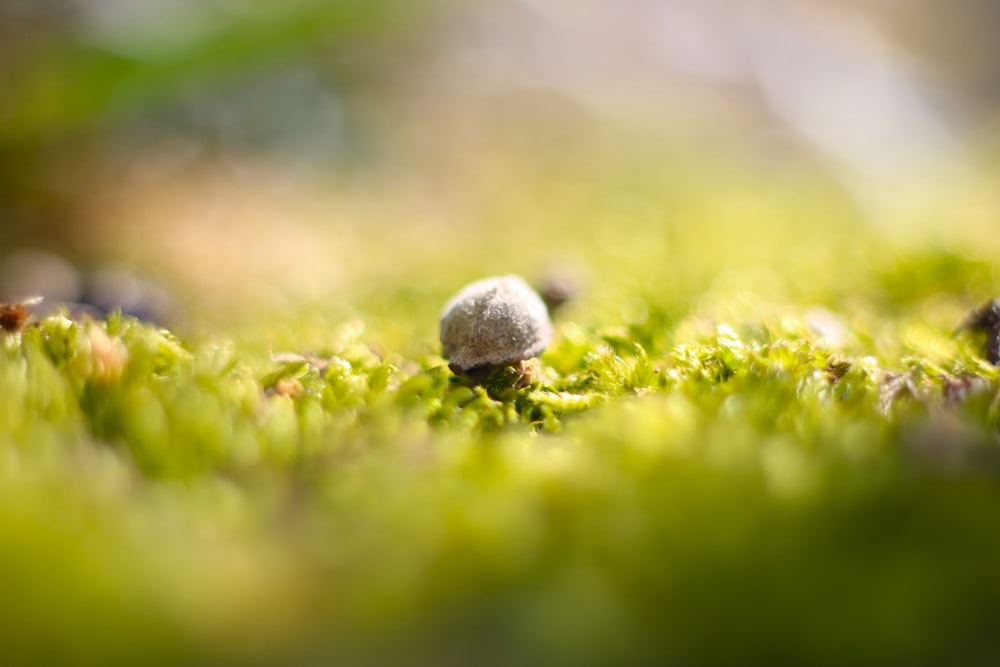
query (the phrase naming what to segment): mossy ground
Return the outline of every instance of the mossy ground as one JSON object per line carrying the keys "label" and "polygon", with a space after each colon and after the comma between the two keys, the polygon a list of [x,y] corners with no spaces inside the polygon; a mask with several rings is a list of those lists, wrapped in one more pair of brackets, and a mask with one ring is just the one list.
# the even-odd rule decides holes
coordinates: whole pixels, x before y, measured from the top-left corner
{"label": "mossy ground", "polygon": [[[973,241],[998,220],[982,201],[966,231],[949,241],[888,234],[863,224],[829,190],[785,176],[766,187],[748,175],[698,188],[665,176],[595,190],[576,181],[509,198],[503,229],[428,229],[422,247],[374,231],[359,242],[368,264],[335,300],[175,334],[117,314],[101,321],[52,316],[0,341],[0,639],[15,663],[64,664],[769,664],[988,664],[1000,648],[995,626],[1000,612],[1000,373],[982,357],[982,340],[952,331],[965,312],[998,291],[996,247]],[[533,385],[515,390],[501,376],[477,387],[449,372],[435,340],[440,305],[465,282],[488,274],[538,270],[548,257],[566,255],[589,267],[589,286],[556,315],[556,335]]]}

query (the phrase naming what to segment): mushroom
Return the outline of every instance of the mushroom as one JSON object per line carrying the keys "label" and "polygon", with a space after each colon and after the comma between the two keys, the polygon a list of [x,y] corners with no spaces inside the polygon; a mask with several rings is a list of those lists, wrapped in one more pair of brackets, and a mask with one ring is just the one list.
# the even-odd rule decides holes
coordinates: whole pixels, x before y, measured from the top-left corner
{"label": "mushroom", "polygon": [[513,365],[536,356],[544,350],[552,339],[552,325],[546,305],[538,294],[518,275],[484,278],[467,285],[447,302],[440,320],[443,355],[450,360],[449,368],[457,374],[489,368]]}

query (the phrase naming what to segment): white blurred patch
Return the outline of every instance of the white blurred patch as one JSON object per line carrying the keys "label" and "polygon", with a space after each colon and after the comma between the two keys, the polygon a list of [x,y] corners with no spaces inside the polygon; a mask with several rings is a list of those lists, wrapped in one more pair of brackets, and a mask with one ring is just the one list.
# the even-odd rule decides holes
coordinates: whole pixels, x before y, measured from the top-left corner
{"label": "white blurred patch", "polygon": [[777,0],[761,0],[746,6],[744,29],[748,61],[769,109],[826,160],[839,178],[874,219],[885,221],[923,206],[935,207],[936,200],[967,176],[967,156],[959,139],[958,119],[947,110],[942,91],[920,79],[913,64],[889,42],[863,10]]}

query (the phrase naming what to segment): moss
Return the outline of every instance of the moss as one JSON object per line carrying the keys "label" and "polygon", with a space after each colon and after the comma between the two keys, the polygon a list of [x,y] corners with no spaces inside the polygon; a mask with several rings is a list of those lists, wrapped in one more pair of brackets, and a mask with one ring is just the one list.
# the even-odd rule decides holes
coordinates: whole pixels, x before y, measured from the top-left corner
{"label": "moss", "polygon": [[656,331],[677,315],[653,304],[643,325],[595,327],[564,321],[531,384],[517,385],[509,368],[478,386],[452,374],[438,355],[386,356],[367,342],[362,325],[331,325],[324,350],[268,355],[252,344],[185,343],[166,332],[118,314],[103,322],[52,316],[2,340],[0,408],[0,536],[3,586],[24,602],[4,607],[5,646],[25,658],[126,663],[155,649],[164,661],[274,662],[337,658],[399,663],[482,660],[497,664],[861,662],[933,663],[946,657],[972,660],[997,648],[990,622],[1000,610],[1000,529],[992,510],[1000,499],[998,372],[971,347],[928,325],[887,319],[882,347],[898,356],[828,346],[794,307],[775,320],[711,324],[711,314],[692,312],[667,337]]}
{"label": "moss", "polygon": [[[570,171],[541,197],[497,202],[496,220],[458,236],[429,228],[420,252],[382,232],[358,233],[350,253],[373,260],[336,299],[250,315],[236,323],[169,332],[118,314],[97,322],[56,315],[0,336],[0,590],[0,641],[15,663],[345,664],[985,664],[1000,648],[993,625],[1000,611],[1000,454],[1000,370],[988,362],[976,332],[953,333],[967,311],[997,293],[997,249],[984,242],[957,249],[884,238],[804,183],[706,180],[728,197],[686,196],[651,166],[642,177],[605,175],[599,191]],[[525,381],[523,368],[502,368],[477,385],[450,372],[437,344],[439,309],[458,286],[485,274],[512,271],[531,276],[553,250],[579,258],[592,272],[591,286],[556,312],[553,341]],[[635,216],[614,203],[626,196],[671,213],[671,224]]]}

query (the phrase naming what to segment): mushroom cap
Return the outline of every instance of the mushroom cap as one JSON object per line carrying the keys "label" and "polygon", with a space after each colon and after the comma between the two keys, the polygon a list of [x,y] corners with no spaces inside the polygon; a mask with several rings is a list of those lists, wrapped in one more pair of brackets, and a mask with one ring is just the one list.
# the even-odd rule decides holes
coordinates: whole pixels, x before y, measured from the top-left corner
{"label": "mushroom cap", "polygon": [[444,356],[449,359],[451,368],[460,374],[476,367],[488,365],[507,365],[536,356],[548,345],[552,337],[552,326],[548,311],[540,296],[519,276],[509,275],[482,279],[467,285],[447,302],[441,316],[441,340]]}

